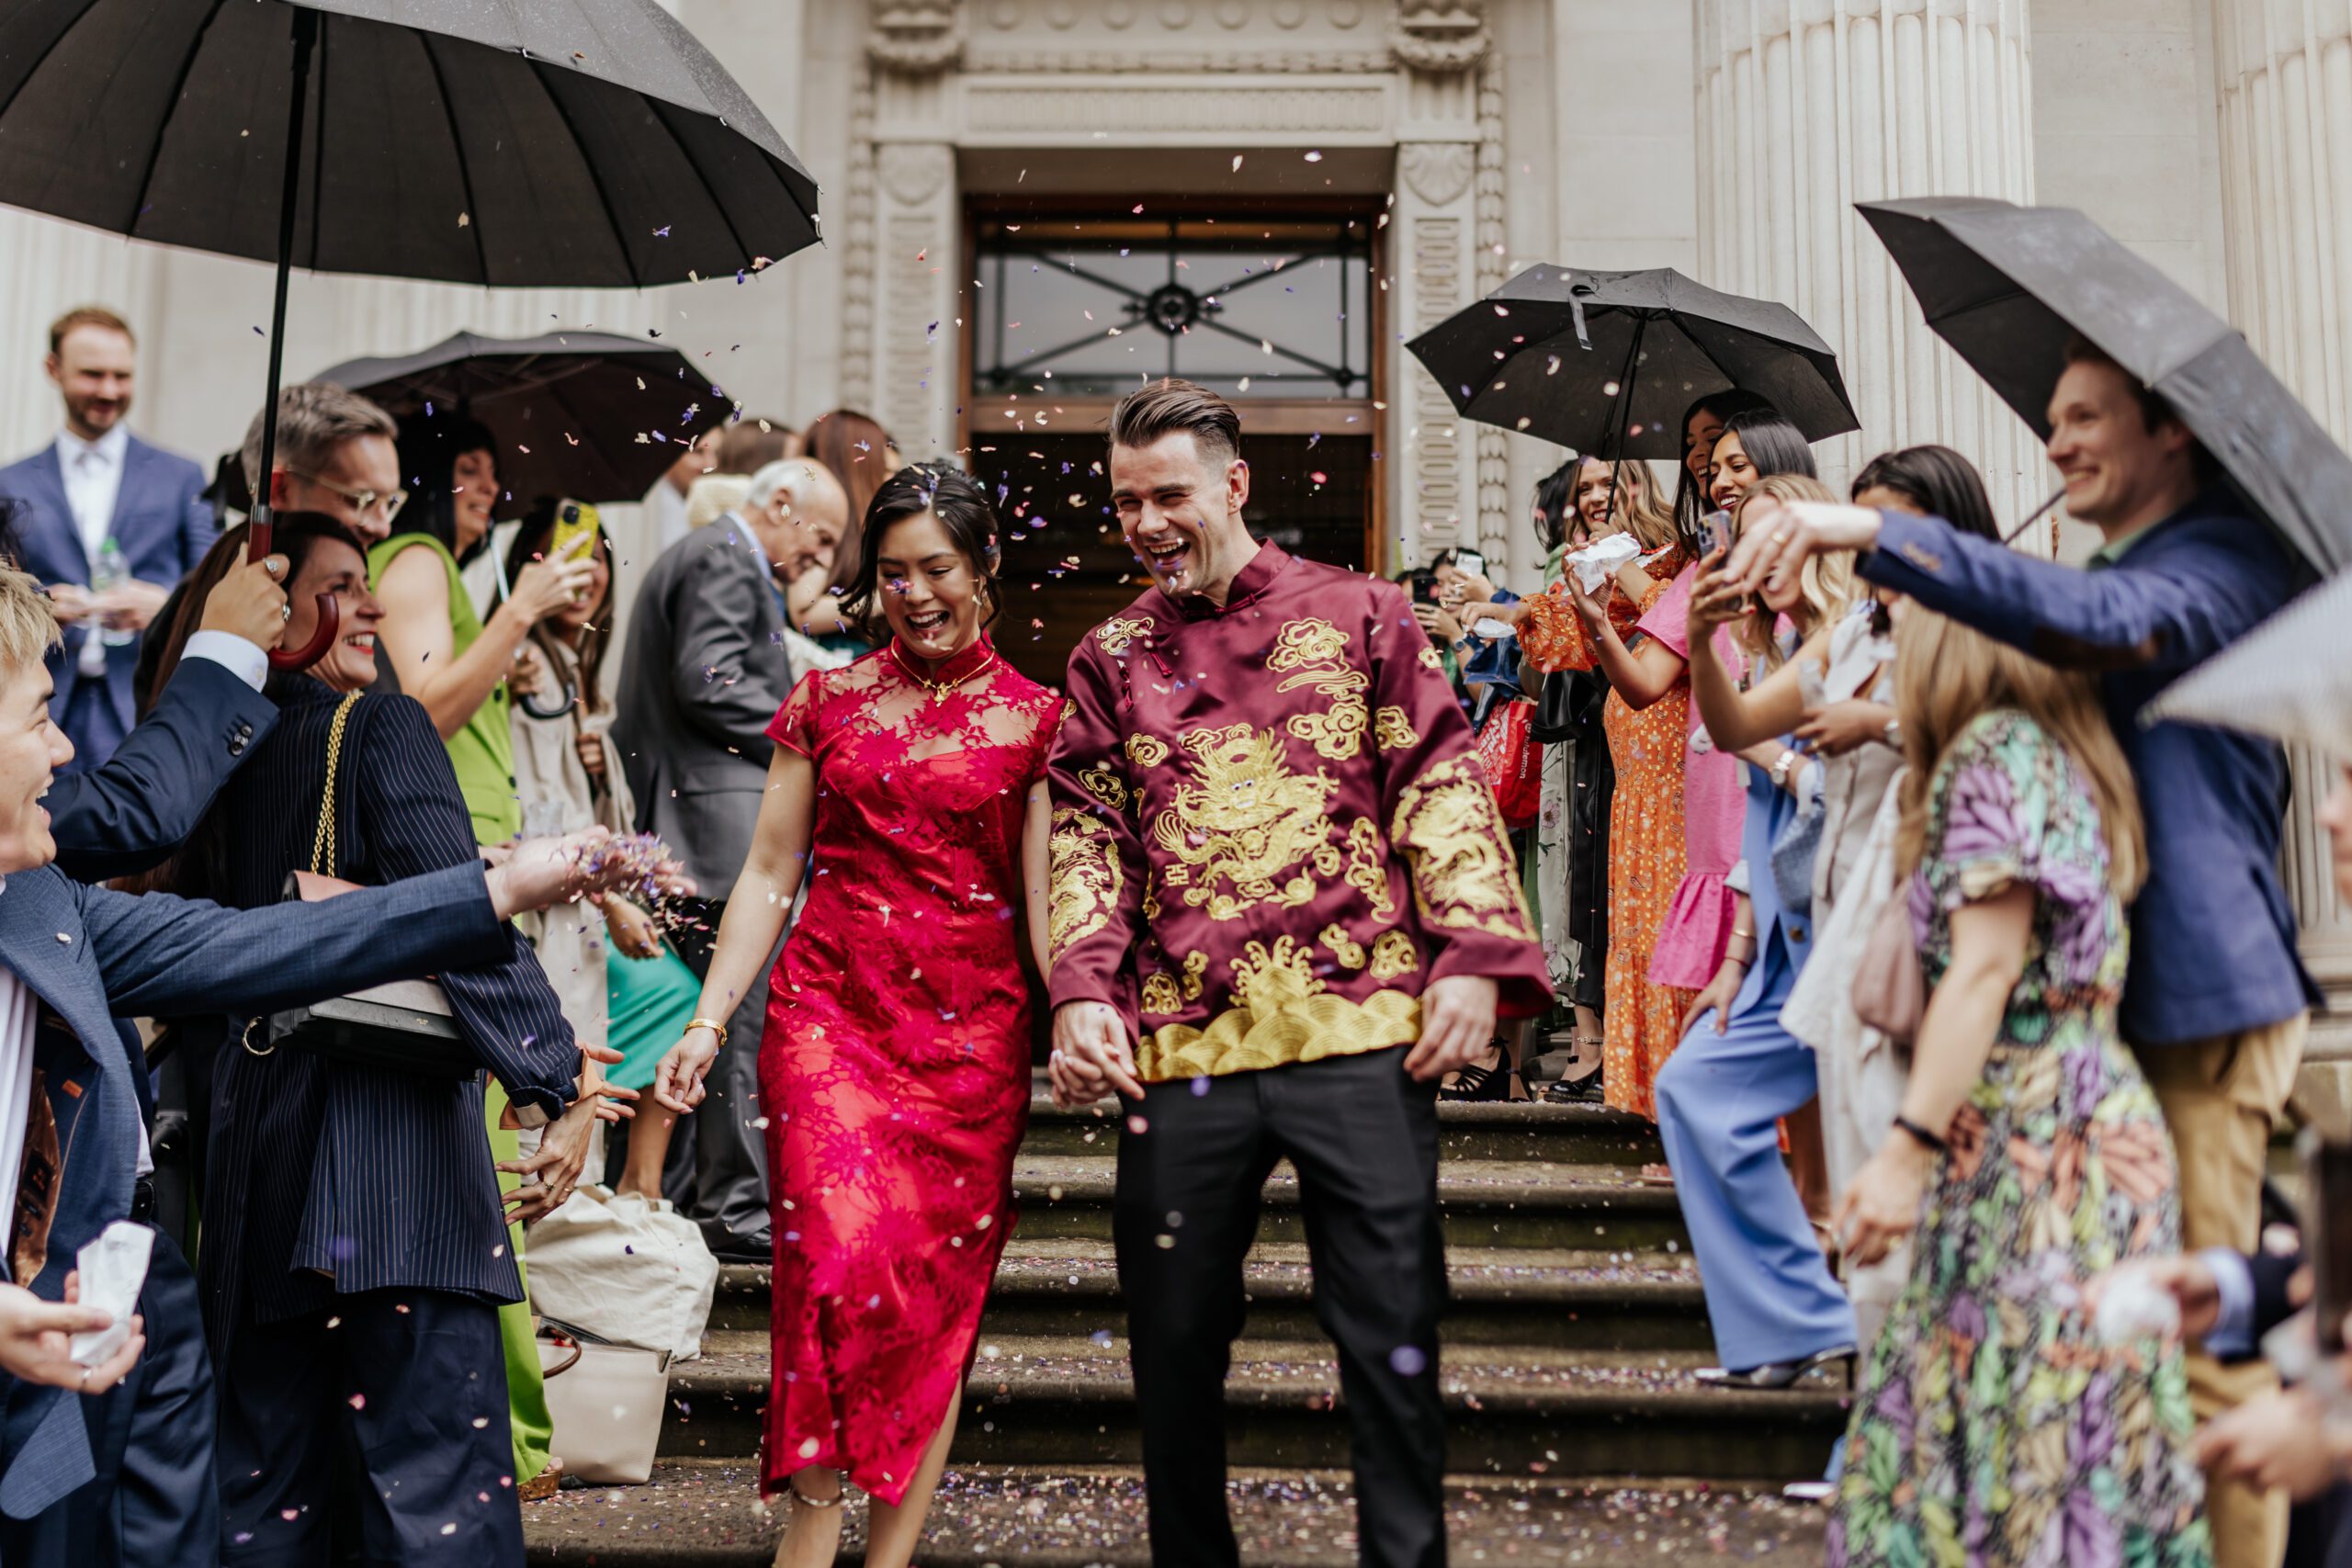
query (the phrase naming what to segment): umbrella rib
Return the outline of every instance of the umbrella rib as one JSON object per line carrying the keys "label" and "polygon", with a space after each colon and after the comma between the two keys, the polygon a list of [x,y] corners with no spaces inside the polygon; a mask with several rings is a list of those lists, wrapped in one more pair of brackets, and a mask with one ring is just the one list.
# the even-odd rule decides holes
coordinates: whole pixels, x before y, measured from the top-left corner
{"label": "umbrella rib", "polygon": [[615,242],[619,249],[633,288],[646,287],[628,247],[617,211],[593,159],[589,159],[577,125],[560,97],[548,85],[548,67],[535,62],[532,76],[540,85],[543,94],[571,135],[574,146],[582,151],[582,163],[597,195]]}
{"label": "umbrella rib", "polygon": [[[451,137],[467,213],[475,213],[476,204],[463,139],[456,116],[453,97],[441,62],[434,47],[433,35],[418,34],[418,38],[444,106],[444,118]],[[477,215],[468,226],[471,229],[481,281],[485,287],[492,284],[484,235],[485,215]],[[314,198],[314,224],[318,209]],[[316,251],[314,239],[313,254],[315,260]]]}
{"label": "umbrella rib", "polygon": [[655,117],[687,165],[695,169],[696,178],[748,265],[757,254],[737,226],[730,211],[692,155],[685,143],[669,119],[667,111],[674,109],[678,113],[695,112],[649,96],[645,101],[653,107]]}
{"label": "umbrella rib", "polygon": [[[146,199],[177,107],[185,98],[185,89],[207,35],[227,1],[216,0],[196,34],[193,43],[184,55],[161,123],[157,128],[146,166],[134,189],[133,209],[122,233],[135,235],[139,220],[151,205]],[[61,42],[65,32],[59,33]]]}

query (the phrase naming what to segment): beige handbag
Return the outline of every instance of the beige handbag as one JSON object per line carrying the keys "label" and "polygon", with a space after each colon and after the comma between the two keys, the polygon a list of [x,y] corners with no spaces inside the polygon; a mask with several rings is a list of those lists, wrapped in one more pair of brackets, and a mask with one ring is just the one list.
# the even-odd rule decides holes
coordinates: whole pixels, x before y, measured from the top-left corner
{"label": "beige handbag", "polygon": [[650,1480],[666,1404],[669,1353],[601,1343],[586,1337],[569,1347],[543,1338],[537,1342],[545,1375],[545,1394],[552,1426],[551,1450],[563,1456],[566,1473],[595,1484],[639,1484]]}
{"label": "beige handbag", "polygon": [[1852,983],[1851,1002],[1860,1020],[1900,1045],[1915,1041],[1926,1010],[1927,992],[1909,910],[1906,878],[1897,883],[1866,943]]}

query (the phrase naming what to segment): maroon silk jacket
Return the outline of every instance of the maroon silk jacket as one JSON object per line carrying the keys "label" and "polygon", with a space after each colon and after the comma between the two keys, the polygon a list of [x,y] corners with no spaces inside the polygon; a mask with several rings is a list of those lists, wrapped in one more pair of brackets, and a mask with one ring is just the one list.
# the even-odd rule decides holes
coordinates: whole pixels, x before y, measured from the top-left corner
{"label": "maroon silk jacket", "polygon": [[1178,603],[1157,587],[1091,633],[1072,656],[1061,727],[1052,752],[1051,1000],[1110,1003],[1136,1033],[1139,1076],[1148,1082],[1238,1072],[1408,1043],[1419,1038],[1419,994],[1433,978],[1464,973],[1499,980],[1505,1015],[1528,1016],[1549,1005],[1545,962],[1520,891],[1516,863],[1466,724],[1404,592],[1387,581],[1293,558],[1269,543],[1238,575],[1224,610],[1197,596]]}

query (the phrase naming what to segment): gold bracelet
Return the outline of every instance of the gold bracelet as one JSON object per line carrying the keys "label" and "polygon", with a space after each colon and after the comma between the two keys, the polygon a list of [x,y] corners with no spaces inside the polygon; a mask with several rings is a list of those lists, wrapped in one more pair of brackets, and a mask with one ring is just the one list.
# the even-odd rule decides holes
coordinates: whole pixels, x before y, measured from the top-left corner
{"label": "gold bracelet", "polygon": [[1743,938],[1753,939],[1755,935],[1754,930],[1735,927],[1728,935],[1734,939]]}
{"label": "gold bracelet", "polygon": [[681,1034],[690,1032],[698,1028],[708,1028],[716,1033],[719,1048],[724,1048],[729,1034],[726,1022],[700,1016],[691,1019]]}

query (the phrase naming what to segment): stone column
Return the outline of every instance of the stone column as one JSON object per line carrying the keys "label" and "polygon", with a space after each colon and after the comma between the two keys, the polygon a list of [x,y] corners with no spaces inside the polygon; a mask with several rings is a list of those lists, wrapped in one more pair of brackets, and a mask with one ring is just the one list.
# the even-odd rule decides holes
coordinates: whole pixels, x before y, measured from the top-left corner
{"label": "stone column", "polygon": [[[1480,523],[1484,438],[1480,427],[1457,417],[1443,389],[1403,347],[1404,341],[1434,326],[1477,298],[1482,284],[1480,245],[1500,242],[1499,188],[1491,195],[1493,240],[1482,241],[1480,107],[1482,70],[1491,41],[1483,13],[1443,0],[1408,0],[1399,10],[1391,41],[1402,95],[1393,220],[1388,227],[1392,372],[1389,427],[1401,436],[1388,467],[1392,479],[1390,532],[1396,552],[1388,570],[1418,563],[1450,547],[1485,547]],[[1501,434],[1494,433],[1494,500],[1501,501]]]}
{"label": "stone column", "polygon": [[[2337,441],[2352,446],[2352,5],[2346,0],[2215,0],[2213,8],[2230,318]],[[2341,1004],[2352,991],[2352,915],[2335,895],[2326,838],[2312,816],[2334,780],[2334,769],[2305,747],[2292,749],[2297,805],[2290,816],[2285,867],[2312,971]],[[2316,1019],[2309,1055],[2329,1065],[2306,1081],[2306,1092],[2325,1089],[2339,1115],[2352,1099],[2352,1027]]]}
{"label": "stone column", "polygon": [[[126,317],[139,337],[138,367],[142,383],[153,380],[160,367],[161,349],[169,323],[157,314],[157,265],[164,252],[23,210],[0,210],[0,276],[8,278],[13,308],[0,322],[0,463],[11,462],[52,440],[62,421],[62,405],[40,368],[48,351],[47,329],[57,317],[80,305],[103,305]],[[143,434],[154,428],[135,404],[131,423]]]}
{"label": "stone column", "polygon": [[[1954,446],[1984,469],[1998,517],[2007,524],[2033,511],[2053,488],[2032,433],[1930,333],[1897,271],[1853,203],[1905,195],[1977,195],[2032,202],[2030,65],[2025,0],[1694,0],[1700,279],[1713,287],[1790,304],[1834,347],[1862,431],[1818,447],[1825,479],[1840,490],[1866,457],[1888,447],[1934,441]],[[2037,528],[2035,544],[2047,552],[2052,537]]]}

